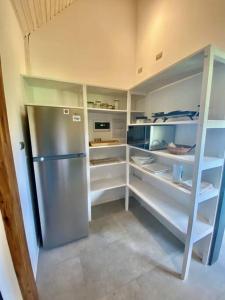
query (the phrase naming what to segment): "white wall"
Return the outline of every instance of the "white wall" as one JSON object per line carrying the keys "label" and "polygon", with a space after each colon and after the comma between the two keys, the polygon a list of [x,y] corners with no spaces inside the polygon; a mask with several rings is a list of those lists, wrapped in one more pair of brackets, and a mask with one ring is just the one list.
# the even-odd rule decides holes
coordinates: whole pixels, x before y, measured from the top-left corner
{"label": "white wall", "polygon": [[[135,0],[77,0],[68,8],[50,22],[31,35],[30,46],[31,74],[60,78],[99,85],[112,86],[120,88],[127,88],[149,76],[172,64],[178,60],[211,43],[225,49],[225,40],[223,30],[225,26],[225,1],[217,0]],[[163,50],[163,58],[156,62],[155,55]],[[143,68],[142,74],[136,74],[139,67]]]}
{"label": "white wall", "polygon": [[[136,74],[136,83],[150,75],[155,73],[168,66],[180,59],[205,46],[210,43],[225,49],[225,36],[224,32],[225,24],[225,1],[216,0],[142,0],[137,0],[137,36],[136,59],[136,69],[142,67],[144,71],[140,74]],[[163,58],[156,62],[155,55],[163,50]]]}
{"label": "white wall", "polygon": [[66,79],[75,81],[115,87],[126,87],[131,85],[133,81],[135,60],[135,37],[136,19],[135,0],[76,0],[71,6],[56,17],[52,21],[35,32],[31,34],[30,43],[30,57],[32,74]]}
{"label": "white wall", "polygon": [[[24,43],[22,35],[11,5],[10,1],[0,0],[0,53],[2,66],[3,78],[6,101],[11,140],[17,176],[20,197],[29,251],[34,272],[36,272],[38,253],[38,248],[35,229],[32,204],[27,171],[25,150],[21,151],[19,148],[19,142],[24,140],[22,126],[23,99],[22,94],[22,84],[20,76],[20,72],[24,72],[25,68]],[[13,291],[17,292],[17,287],[12,287],[17,283],[13,282],[10,282],[13,276],[12,269],[9,264],[10,257],[4,239],[4,229],[1,222],[0,225],[0,253],[5,253],[7,259],[3,261],[1,267],[3,272],[0,271],[0,289],[7,293],[6,288],[12,284],[10,293]],[[4,299],[19,299],[20,296],[11,298],[6,294]]]}

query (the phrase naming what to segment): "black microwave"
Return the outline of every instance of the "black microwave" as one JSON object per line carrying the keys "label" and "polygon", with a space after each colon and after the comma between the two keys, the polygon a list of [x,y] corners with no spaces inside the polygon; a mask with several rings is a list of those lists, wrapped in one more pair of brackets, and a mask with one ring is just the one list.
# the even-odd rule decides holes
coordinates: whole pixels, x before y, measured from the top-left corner
{"label": "black microwave", "polygon": [[175,141],[175,137],[176,127],[175,125],[153,125],[155,126],[147,125],[136,125],[132,126],[132,125],[128,127],[127,138],[127,144],[144,149],[153,150],[159,150],[166,149],[168,144]]}
{"label": "black microwave", "polygon": [[145,149],[149,149],[150,130],[150,126],[143,125],[139,125],[137,126],[130,126],[128,127],[127,138],[127,144],[137,147]]}

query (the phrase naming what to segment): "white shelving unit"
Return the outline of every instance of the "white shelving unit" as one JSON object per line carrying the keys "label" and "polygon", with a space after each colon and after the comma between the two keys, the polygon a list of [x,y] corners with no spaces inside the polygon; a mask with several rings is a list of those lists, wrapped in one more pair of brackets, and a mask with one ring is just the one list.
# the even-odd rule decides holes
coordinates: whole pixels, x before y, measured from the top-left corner
{"label": "white shelving unit", "polygon": [[[92,206],[126,197],[125,198],[125,210],[129,209],[130,194],[137,198],[146,208],[153,215],[169,230],[185,244],[184,258],[180,276],[185,279],[188,275],[192,252],[195,251],[201,258],[204,264],[208,262],[217,209],[224,163],[225,145],[225,101],[221,101],[225,96],[224,88],[225,74],[225,54],[212,46],[208,46],[131,88],[129,91],[67,82],[55,79],[23,76],[25,91],[26,104],[80,108],[84,110],[85,128],[85,144],[87,156],[86,164],[88,201],[89,205],[89,218],[91,222],[91,212]],[[200,103],[200,115],[198,120],[175,119],[169,122],[163,122],[159,120],[155,123],[150,122],[143,124],[150,126],[172,126],[176,127],[174,143],[196,145],[195,151],[187,155],[172,155],[165,150],[153,151],[142,149],[126,144],[127,138],[127,130],[129,126],[137,127],[144,125],[134,123],[136,116],[146,116],[150,119],[152,113],[162,111],[185,110],[196,110]],[[164,175],[156,175],[131,162],[131,155],[135,154],[147,156],[152,155],[158,161],[168,165],[171,170],[174,163],[183,165],[185,178],[192,179],[192,189],[188,190],[172,182],[171,172]],[[100,137],[104,139],[118,139],[120,144],[94,147],[89,147],[89,141]],[[119,106],[117,110],[88,107],[88,102],[93,102],[97,100],[113,105],[115,99],[119,100]],[[112,128],[107,132],[95,132],[93,125],[93,121],[110,122]],[[119,161],[97,165],[91,165],[90,159],[101,159],[106,158],[118,158]],[[200,186],[202,180],[213,184],[213,188],[206,193],[201,193]]]}
{"label": "white shelving unit", "polygon": [[[95,159],[114,158],[119,161],[112,163],[106,163],[94,166],[89,163],[90,183],[90,191],[89,195],[90,199],[89,203],[90,209],[90,220],[91,218],[91,207],[103,203],[120,199],[125,197],[126,177],[126,140],[127,118],[127,91],[108,88],[104,88],[89,86],[87,86],[87,102],[92,102],[101,101],[101,103],[106,103],[110,105],[114,105],[114,100],[118,100],[119,104],[118,109],[112,109],[94,108],[88,107],[88,133],[89,141],[92,141],[96,138],[100,138],[103,140],[109,140],[114,139],[118,140],[120,144],[101,146],[89,147],[89,152],[90,160]],[[110,122],[110,130],[104,131],[96,130],[93,125],[95,121],[102,122]]]}
{"label": "white shelving unit", "polygon": [[[184,258],[181,273],[183,279],[187,278],[191,259],[192,251],[196,252],[205,264],[208,262],[218,203],[219,194],[224,163],[225,145],[225,104],[220,102],[225,96],[223,89],[225,77],[225,55],[218,51],[215,47],[209,46],[163,71],[140,83],[130,90],[128,98],[128,106],[131,110],[128,119],[128,123],[132,126],[141,126],[146,125],[153,126],[164,125],[176,127],[175,140],[170,142],[181,144],[196,145],[195,151],[187,155],[172,155],[166,150],[152,151],[128,145],[128,157],[135,154],[146,156],[151,155],[158,161],[167,164],[171,167],[174,163],[184,165],[184,176],[192,180],[192,189],[188,191],[181,190],[179,185],[173,183],[169,175],[160,176],[152,174],[140,167],[129,162],[129,169],[128,186],[130,191],[140,199],[148,210],[179,239],[185,244]],[[164,123],[159,120],[155,123],[135,124],[132,110],[143,111],[145,116],[150,117],[152,113],[160,111],[187,110],[196,110],[200,104],[200,114],[197,121],[178,119],[174,121]],[[208,192],[201,193],[201,181],[206,181],[214,185]]]}

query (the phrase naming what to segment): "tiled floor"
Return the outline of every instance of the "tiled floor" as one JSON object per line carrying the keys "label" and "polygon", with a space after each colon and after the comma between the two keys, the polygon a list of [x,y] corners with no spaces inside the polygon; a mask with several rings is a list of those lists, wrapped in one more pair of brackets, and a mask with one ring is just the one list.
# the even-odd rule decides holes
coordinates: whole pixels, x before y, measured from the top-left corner
{"label": "tiled floor", "polygon": [[225,242],[223,252],[218,263],[210,267],[202,265],[198,260],[192,260],[191,268],[188,280],[184,282],[177,277],[181,267],[183,246],[162,226],[148,213],[141,207],[134,203],[129,212],[124,212],[122,200],[113,203],[102,205],[95,208],[89,238],[49,251],[41,251],[39,261],[37,280],[41,300],[140,300],[150,300],[161,299],[165,300],[194,299],[225,300]]}

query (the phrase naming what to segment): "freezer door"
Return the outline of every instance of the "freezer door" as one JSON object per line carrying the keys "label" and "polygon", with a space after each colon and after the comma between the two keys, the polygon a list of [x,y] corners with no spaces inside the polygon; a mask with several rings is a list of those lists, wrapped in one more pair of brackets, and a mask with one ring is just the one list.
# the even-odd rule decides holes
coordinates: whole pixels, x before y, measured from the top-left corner
{"label": "freezer door", "polygon": [[34,166],[36,183],[40,218],[43,244],[43,248],[52,248],[79,239],[88,235],[88,216],[85,167],[85,158],[79,157],[81,158],[62,159],[56,160],[45,160],[42,162],[34,162]]}
{"label": "freezer door", "polygon": [[56,107],[32,106],[27,106],[28,117],[29,123],[30,133],[32,148],[32,153],[33,157],[47,156],[62,155],[74,153],[80,153],[84,152],[85,147],[84,140],[84,126],[83,109],[62,108]]}

